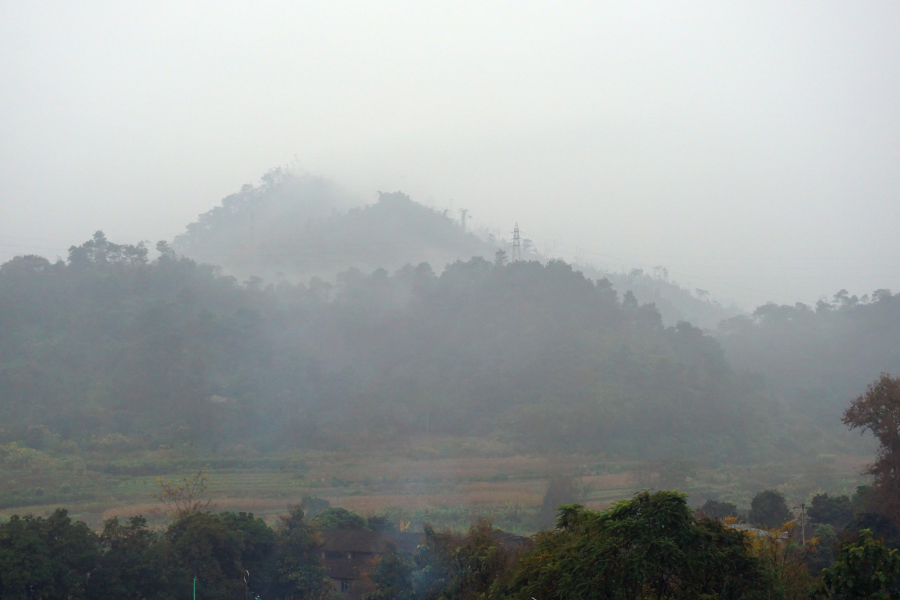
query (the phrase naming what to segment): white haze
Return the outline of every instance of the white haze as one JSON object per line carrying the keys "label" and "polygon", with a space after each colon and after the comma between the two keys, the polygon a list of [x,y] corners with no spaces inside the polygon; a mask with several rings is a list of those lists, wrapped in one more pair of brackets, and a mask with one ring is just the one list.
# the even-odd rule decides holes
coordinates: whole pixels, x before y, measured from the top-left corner
{"label": "white haze", "polygon": [[888,286],[900,290],[900,130],[900,4],[888,2],[533,3],[535,2],[370,2],[364,3],[0,2],[0,261],[28,251],[54,257],[100,228],[119,241],[170,239],[199,214],[273,167],[297,160],[305,170],[332,178],[367,203],[380,191],[404,190],[417,200],[442,208],[469,208],[477,225],[510,231],[515,221],[539,247],[614,269],[666,265],[676,280],[745,303],[811,301],[844,287],[857,295]]}

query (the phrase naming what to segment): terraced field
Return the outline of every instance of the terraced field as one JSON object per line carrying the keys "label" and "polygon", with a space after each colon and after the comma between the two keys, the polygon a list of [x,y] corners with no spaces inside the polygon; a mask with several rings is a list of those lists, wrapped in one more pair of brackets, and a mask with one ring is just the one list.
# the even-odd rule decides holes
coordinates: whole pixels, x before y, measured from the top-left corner
{"label": "terraced field", "polygon": [[[417,529],[426,521],[440,528],[464,529],[479,518],[490,518],[496,525],[521,534],[535,531],[534,516],[542,502],[552,474],[572,474],[580,489],[579,501],[596,510],[632,495],[636,490],[653,485],[645,479],[647,467],[635,462],[613,461],[597,456],[531,456],[505,453],[463,440],[430,440],[400,449],[365,452],[305,452],[263,457],[227,457],[201,454],[189,449],[146,452],[109,457],[86,455],[77,460],[57,460],[52,470],[0,470],[0,520],[11,514],[46,513],[61,505],[75,516],[98,528],[106,518],[142,515],[160,526],[168,520],[164,506],[154,498],[159,489],[159,479],[175,481],[204,467],[210,482],[205,494],[219,510],[249,511],[271,521],[305,496],[314,496],[365,515],[382,514]],[[729,499],[745,506],[752,492],[776,486],[801,499],[818,490],[849,492],[859,483],[860,464],[850,459],[833,459],[822,465],[763,465],[701,469],[678,485],[696,501],[710,496]]]}

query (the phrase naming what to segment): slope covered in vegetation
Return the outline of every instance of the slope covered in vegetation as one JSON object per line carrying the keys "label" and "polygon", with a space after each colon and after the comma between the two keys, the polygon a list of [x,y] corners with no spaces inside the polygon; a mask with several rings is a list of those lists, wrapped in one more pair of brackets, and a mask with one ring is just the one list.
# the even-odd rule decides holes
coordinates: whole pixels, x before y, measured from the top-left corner
{"label": "slope covered in vegetation", "polygon": [[900,374],[900,296],[883,289],[861,298],[851,296],[844,290],[837,293],[830,302],[821,301],[814,307],[799,303],[793,306],[770,304],[758,307],[752,315],[733,318],[722,323],[716,333],[731,364],[737,369],[763,374],[769,387],[791,406],[815,419],[818,424],[834,429],[840,428],[840,415],[851,398],[882,372]]}
{"label": "slope covered in vegetation", "polygon": [[700,289],[691,290],[670,279],[666,269],[661,267],[655,268],[653,274],[637,268],[620,272],[602,270],[592,266],[578,264],[577,268],[592,278],[606,278],[621,295],[630,292],[642,303],[653,303],[658,309],[665,324],[675,324],[681,321],[686,321],[705,330],[712,331],[723,321],[742,315],[743,311],[734,304],[725,304],[711,298],[708,291]]}
{"label": "slope covered in vegetation", "polygon": [[67,263],[23,256],[0,266],[0,408],[9,440],[22,440],[30,427],[41,426],[70,439],[119,434],[154,449],[161,444],[255,443],[260,449],[281,446],[322,447],[394,441],[423,433],[498,437],[526,448],[636,455],[674,453],[746,460],[765,450],[767,400],[752,385],[734,376],[717,342],[688,324],[665,328],[653,305],[639,305],[630,293],[620,299],[605,280],[593,282],[563,262],[490,263],[480,258],[452,264],[438,277],[426,263],[393,272],[346,270],[333,285],[314,278],[308,284],[261,287],[256,279],[242,285],[159,244],[160,257],[150,262],[143,247],[113,245],[99,232],[93,240],[72,249]]}
{"label": "slope covered in vegetation", "polygon": [[337,272],[353,267],[368,271],[378,268],[396,269],[408,263],[429,262],[439,269],[458,259],[466,260],[477,255],[490,255],[494,252],[489,245],[443,213],[413,201],[402,192],[380,193],[376,203],[359,207],[334,185],[320,178],[295,175],[279,168],[264,176],[259,186],[243,186],[241,191],[224,198],[221,205],[203,214],[173,241],[173,247],[181,254],[205,263],[220,265],[228,272],[244,277],[252,275],[274,278],[306,279],[314,275],[331,279]]}

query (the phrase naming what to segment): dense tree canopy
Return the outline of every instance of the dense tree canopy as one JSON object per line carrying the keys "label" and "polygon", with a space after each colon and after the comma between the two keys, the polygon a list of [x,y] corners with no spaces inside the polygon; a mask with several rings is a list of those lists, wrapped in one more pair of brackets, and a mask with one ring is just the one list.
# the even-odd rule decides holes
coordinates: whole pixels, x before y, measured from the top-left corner
{"label": "dense tree canopy", "polygon": [[53,263],[34,256],[16,258],[0,267],[0,400],[8,441],[23,440],[31,427],[45,426],[52,438],[101,439],[120,444],[210,444],[252,440],[261,445],[322,445],[394,440],[413,434],[498,435],[531,448],[613,452],[617,454],[655,453],[665,449],[745,458],[766,447],[759,434],[767,402],[757,389],[733,375],[716,341],[686,323],[665,329],[653,305],[640,305],[630,293],[620,300],[606,280],[592,281],[562,262],[493,264],[479,258],[449,265],[438,278],[427,264],[405,267],[394,273],[345,271],[333,285],[314,278],[309,284],[266,286],[252,279],[244,284],[174,254],[162,243],[159,257],[150,262],[142,246],[117,246],[100,234],[70,251],[69,261]]}
{"label": "dense tree canopy", "polygon": [[816,494],[812,499],[808,514],[811,522],[819,524],[826,524],[842,528],[849,522],[852,516],[852,507],[850,498],[845,495],[828,497],[830,496],[826,493]]}
{"label": "dense tree canopy", "polygon": [[751,554],[744,534],[713,520],[696,521],[683,496],[672,492],[644,492],[606,512],[598,513],[573,504],[562,508],[556,530],[538,535],[535,548],[521,558],[510,581],[504,583],[507,598],[526,600],[532,598],[628,599],[701,598],[739,599],[770,589],[771,584],[763,564]]}
{"label": "dense tree canopy", "polygon": [[893,521],[895,527],[900,527],[900,378],[894,378],[884,372],[880,378],[868,386],[867,392],[856,398],[845,412],[843,421],[852,429],[858,428],[872,433],[880,444],[876,460],[867,471],[874,476],[874,484],[869,495],[868,503],[871,510]]}
{"label": "dense tree canopy", "polygon": [[848,401],[882,372],[900,372],[900,294],[893,294],[888,289],[880,289],[864,297],[850,296],[845,289],[837,293],[831,302],[821,301],[814,307],[799,303],[793,306],[769,304],[758,307],[751,316],[740,316],[723,322],[718,329],[717,336],[730,362],[737,371],[749,370],[764,375],[767,383],[794,408],[832,435],[840,430],[840,417]]}
{"label": "dense tree canopy", "polygon": [[900,596],[898,589],[898,575],[900,575],[900,557],[897,550],[886,547],[883,542],[874,539],[870,530],[861,530],[858,541],[847,541],[841,545],[839,555],[833,567],[825,570],[814,591],[814,597],[821,600],[894,600]]}
{"label": "dense tree canopy", "polygon": [[82,522],[73,522],[64,509],[59,509],[48,518],[14,516],[9,522],[0,524],[0,598],[16,600],[49,599],[62,598],[92,600],[128,599],[133,600],[191,598],[196,577],[198,597],[225,600],[243,597],[250,592],[268,597],[318,599],[330,598],[331,586],[321,565],[318,539],[298,508],[282,519],[279,527],[274,530],[263,521],[247,513],[197,511],[180,514],[162,534],[149,529],[144,518],[136,517],[123,525],[116,519],[108,520],[99,535]]}
{"label": "dense tree canopy", "polygon": [[770,528],[776,528],[793,519],[793,514],[788,506],[784,495],[780,492],[776,490],[766,490],[756,494],[751,501],[751,507],[747,517],[751,523],[759,527]]}

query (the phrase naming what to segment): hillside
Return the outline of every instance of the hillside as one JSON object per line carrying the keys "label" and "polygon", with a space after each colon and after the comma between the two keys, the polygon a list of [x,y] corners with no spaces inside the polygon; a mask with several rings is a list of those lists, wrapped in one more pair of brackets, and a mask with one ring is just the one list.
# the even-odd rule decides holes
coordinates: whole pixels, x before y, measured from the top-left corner
{"label": "hillside", "polygon": [[737,369],[763,374],[769,387],[790,405],[823,426],[838,429],[842,427],[839,418],[851,399],[861,393],[882,372],[900,374],[900,294],[892,294],[890,290],[881,289],[861,298],[850,296],[844,289],[835,294],[831,302],[821,301],[814,307],[799,303],[793,306],[769,304],[758,307],[751,315],[741,316],[722,322],[716,334],[731,364]]}
{"label": "hillside", "polygon": [[708,293],[703,290],[690,290],[669,279],[665,274],[665,268],[653,275],[645,272],[641,269],[633,269],[627,272],[606,271],[589,265],[578,264],[577,268],[591,278],[606,278],[621,295],[631,291],[640,303],[654,304],[659,311],[665,324],[673,325],[681,321],[686,321],[705,330],[714,331],[722,321],[741,315],[743,311],[733,304],[726,305],[708,297]]}
{"label": "hillside", "polygon": [[118,434],[147,447],[186,443],[210,446],[249,443],[262,448],[396,442],[423,433],[490,437],[532,449],[611,453],[631,457],[666,452],[745,457],[763,449],[766,400],[733,376],[717,342],[686,323],[666,329],[653,305],[640,305],[630,293],[620,299],[605,279],[595,283],[562,262],[493,264],[478,258],[452,264],[438,277],[426,263],[395,272],[345,270],[332,285],[316,278],[306,284],[246,285],[159,246],[161,257],[149,262],[144,248],[112,244],[101,235],[71,250],[68,264],[23,256],[0,267],[0,361],[0,396],[8,440],[21,440],[31,426],[43,426],[64,438],[87,440]]}
{"label": "hillside", "polygon": [[173,248],[180,254],[204,263],[214,264],[242,278],[255,275],[271,280],[286,277],[296,282],[314,276],[331,279],[340,271],[353,267],[368,272],[381,267],[392,271],[409,264],[430,263],[438,270],[458,259],[467,260],[474,256],[493,256],[494,249],[475,235],[464,231],[460,224],[443,213],[415,202],[401,192],[379,193],[378,201],[370,205],[351,207],[353,203],[332,184],[320,178],[295,175],[283,170],[276,170],[266,175],[259,186],[246,186],[239,192],[226,197],[219,206],[203,214],[173,241]]}

